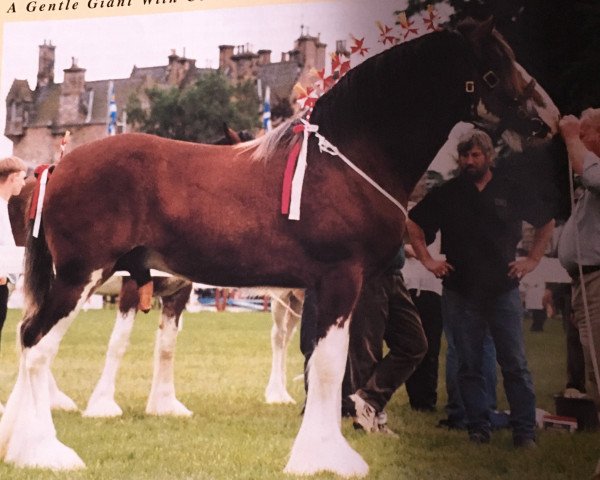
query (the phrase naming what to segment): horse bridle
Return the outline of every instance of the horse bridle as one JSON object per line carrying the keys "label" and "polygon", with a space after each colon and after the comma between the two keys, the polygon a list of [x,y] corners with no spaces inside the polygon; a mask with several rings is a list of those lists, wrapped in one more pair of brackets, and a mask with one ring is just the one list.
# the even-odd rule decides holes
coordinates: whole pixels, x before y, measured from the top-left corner
{"label": "horse bridle", "polygon": [[[494,133],[498,134],[506,130],[509,126],[520,132],[525,132],[526,138],[544,138],[549,133],[550,129],[542,119],[536,116],[531,117],[523,103],[532,98],[535,90],[536,80],[532,78],[527,84],[523,90],[523,94],[512,98],[505,94],[503,103],[506,107],[504,113],[500,116],[501,120],[494,128]],[[470,113],[471,119],[475,124],[478,117],[477,113],[477,105],[482,99],[481,95],[477,95],[477,83],[483,83],[491,91],[495,89],[500,83],[500,79],[493,69],[481,69],[486,71],[481,76],[481,81],[469,80],[465,81],[465,91],[470,97]]]}

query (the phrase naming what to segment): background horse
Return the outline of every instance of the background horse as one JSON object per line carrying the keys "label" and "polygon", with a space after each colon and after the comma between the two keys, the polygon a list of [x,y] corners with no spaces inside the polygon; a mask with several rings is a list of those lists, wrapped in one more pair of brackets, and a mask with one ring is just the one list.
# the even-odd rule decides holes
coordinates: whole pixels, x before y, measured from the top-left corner
{"label": "background horse", "polygon": [[[25,283],[29,306],[21,330],[23,348],[17,380],[0,423],[0,457],[17,465],[67,469],[85,466],[76,453],[58,441],[50,412],[46,371],[66,331],[88,296],[116,270],[127,269],[135,279],[153,267],[200,283],[241,286],[271,285],[286,288],[313,288],[318,307],[317,330],[319,338],[309,364],[309,384],[305,412],[285,471],[300,475],[329,470],[345,476],[366,475],[369,467],[341,434],[340,391],[347,355],[349,322],[364,280],[384,270],[400,247],[404,230],[403,209],[410,193],[452,128],[461,119],[501,128],[516,146],[533,137],[546,138],[557,130],[558,111],[542,89],[516,64],[513,53],[489,22],[467,22],[456,31],[438,31],[391,48],[355,67],[316,103],[310,120],[329,144],[307,132],[305,145],[308,161],[301,201],[301,219],[292,221],[281,214],[282,181],[297,122],[288,122],[259,140],[236,146],[209,146],[169,140],[142,134],[122,134],[81,146],[65,156],[49,181],[44,202],[43,231],[38,238],[28,237]],[[349,158],[372,182],[340,160]]]}

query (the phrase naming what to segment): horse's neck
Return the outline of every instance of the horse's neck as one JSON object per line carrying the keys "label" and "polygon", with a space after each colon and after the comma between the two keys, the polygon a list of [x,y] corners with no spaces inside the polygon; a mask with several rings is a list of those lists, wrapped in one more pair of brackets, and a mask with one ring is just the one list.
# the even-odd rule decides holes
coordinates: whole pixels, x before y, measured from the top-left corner
{"label": "horse's neck", "polygon": [[376,155],[365,155],[363,168],[373,172],[385,172],[384,183],[400,182],[405,193],[409,193],[446,140],[450,130],[459,121],[464,119],[468,111],[469,101],[464,92],[464,81],[469,75],[468,64],[458,45],[427,46],[425,39],[415,52],[398,52],[380,56],[371,62],[357,68],[352,77],[335,88],[328,97],[319,101],[311,118],[312,122],[319,124],[319,130],[343,151],[350,151],[362,142],[370,145]]}

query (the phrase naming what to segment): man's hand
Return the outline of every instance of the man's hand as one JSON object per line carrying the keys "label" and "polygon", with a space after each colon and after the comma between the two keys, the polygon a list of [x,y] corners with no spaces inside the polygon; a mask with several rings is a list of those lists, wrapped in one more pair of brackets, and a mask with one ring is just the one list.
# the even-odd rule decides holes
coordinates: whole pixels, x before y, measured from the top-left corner
{"label": "man's hand", "polygon": [[443,260],[435,260],[431,258],[424,261],[423,265],[438,278],[441,278],[447,275],[452,271],[454,271],[454,267],[450,264]]}
{"label": "man's hand", "polygon": [[562,117],[559,123],[559,128],[561,135],[565,141],[572,139],[578,139],[580,132],[580,120],[576,117],[572,115],[569,115]]}
{"label": "man's hand", "polygon": [[526,258],[511,262],[509,265],[508,277],[520,279],[525,275],[535,269],[539,263],[539,261],[531,258]]}
{"label": "man's hand", "polygon": [[0,277],[0,286],[8,284],[7,283],[7,277]]}

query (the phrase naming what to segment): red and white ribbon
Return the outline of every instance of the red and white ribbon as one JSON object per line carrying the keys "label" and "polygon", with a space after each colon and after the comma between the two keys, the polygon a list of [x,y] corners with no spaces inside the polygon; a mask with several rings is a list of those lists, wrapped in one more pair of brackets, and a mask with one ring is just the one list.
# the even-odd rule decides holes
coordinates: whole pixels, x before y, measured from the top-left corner
{"label": "red and white ribbon", "polygon": [[303,139],[292,182],[290,203],[288,219],[293,220],[300,220],[300,206],[304,179],[307,163],[307,156],[308,140],[311,133],[316,133],[318,130],[318,125],[313,125],[303,120],[302,121],[304,125],[303,134]]}
{"label": "red and white ribbon", "polygon": [[[318,126],[311,124],[302,118],[303,127],[303,138],[298,160],[295,169],[291,189],[291,194],[288,219],[293,220],[300,220],[300,206],[302,193],[302,189],[307,163],[307,149],[309,136],[313,134],[318,138],[320,151],[338,157],[351,168],[401,210],[406,219],[409,216],[405,207],[344,155],[322,135],[318,131]],[[286,214],[285,201],[282,204],[282,212]],[[288,166],[292,164],[288,159]],[[284,198],[285,196],[285,185],[284,187]]]}

